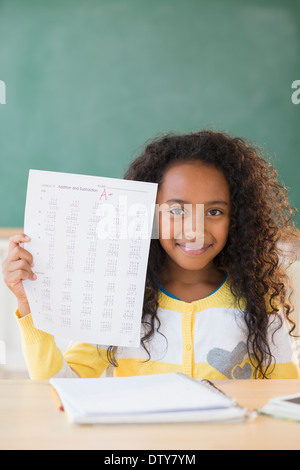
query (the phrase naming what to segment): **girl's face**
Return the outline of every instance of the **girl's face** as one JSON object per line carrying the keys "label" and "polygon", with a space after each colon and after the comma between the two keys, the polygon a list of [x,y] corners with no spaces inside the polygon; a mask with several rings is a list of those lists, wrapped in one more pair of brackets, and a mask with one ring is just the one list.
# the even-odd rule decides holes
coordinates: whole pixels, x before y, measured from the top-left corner
{"label": "girl's face", "polygon": [[218,170],[213,166],[197,161],[175,164],[167,170],[157,193],[157,202],[160,214],[159,221],[159,236],[160,242],[167,255],[169,265],[173,263],[186,270],[201,270],[209,265],[213,265],[213,260],[224,247],[228,236],[230,217],[230,193],[228,184],[222,172]]}

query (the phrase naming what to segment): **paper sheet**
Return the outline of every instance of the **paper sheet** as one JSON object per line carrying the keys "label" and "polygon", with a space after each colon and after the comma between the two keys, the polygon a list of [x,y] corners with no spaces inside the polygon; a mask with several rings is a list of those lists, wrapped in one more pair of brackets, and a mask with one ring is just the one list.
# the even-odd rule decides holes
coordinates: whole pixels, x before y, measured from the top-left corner
{"label": "paper sheet", "polygon": [[96,344],[138,347],[140,343],[141,318],[145,284],[145,280],[154,213],[157,185],[153,183],[147,183],[110,178],[33,170],[29,174],[25,211],[24,232],[33,239],[24,247],[33,254],[34,264],[33,270],[37,276],[36,281],[24,280],[24,286],[30,305],[35,327],[51,334],[78,341]]}

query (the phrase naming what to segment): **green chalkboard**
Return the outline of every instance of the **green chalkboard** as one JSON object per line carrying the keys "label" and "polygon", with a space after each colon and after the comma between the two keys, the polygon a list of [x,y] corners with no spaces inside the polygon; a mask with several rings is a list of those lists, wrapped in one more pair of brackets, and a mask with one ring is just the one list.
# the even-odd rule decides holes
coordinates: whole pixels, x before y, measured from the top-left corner
{"label": "green chalkboard", "polygon": [[28,172],[29,168],[117,177],[121,177],[129,162],[139,151],[144,142],[160,132],[171,131],[185,132],[205,128],[222,130],[248,138],[263,147],[273,159],[281,180],[288,186],[291,204],[300,208],[299,174],[300,170],[300,106],[292,103],[292,82],[300,79],[300,9],[298,0],[247,0],[76,0],[0,0],[0,78],[6,85],[6,104],[0,104],[0,226],[22,227]]}

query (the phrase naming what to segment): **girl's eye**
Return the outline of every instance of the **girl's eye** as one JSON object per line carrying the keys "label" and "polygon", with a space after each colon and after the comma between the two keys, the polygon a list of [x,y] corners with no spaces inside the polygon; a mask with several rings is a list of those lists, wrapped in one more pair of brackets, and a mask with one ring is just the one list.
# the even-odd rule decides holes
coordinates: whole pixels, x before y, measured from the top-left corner
{"label": "girl's eye", "polygon": [[[211,210],[207,213],[215,212],[219,212],[221,215],[222,213],[223,212],[217,209],[213,209]],[[211,214],[214,215],[219,215],[217,214]]]}
{"label": "girl's eye", "polygon": [[185,212],[184,211],[181,207],[174,207],[176,208],[171,208],[169,212],[174,215],[181,215]]}

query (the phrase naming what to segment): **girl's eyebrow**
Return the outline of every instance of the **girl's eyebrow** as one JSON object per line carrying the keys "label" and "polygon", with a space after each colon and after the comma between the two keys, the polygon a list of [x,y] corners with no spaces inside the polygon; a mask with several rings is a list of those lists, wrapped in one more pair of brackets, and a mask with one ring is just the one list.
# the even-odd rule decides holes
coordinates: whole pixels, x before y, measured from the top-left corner
{"label": "girl's eyebrow", "polygon": [[[228,202],[221,200],[218,200],[214,201],[208,201],[204,203],[204,205],[219,204],[228,205]],[[188,202],[180,199],[168,199],[170,200],[166,201],[167,204],[174,203],[185,204],[189,204]]]}

